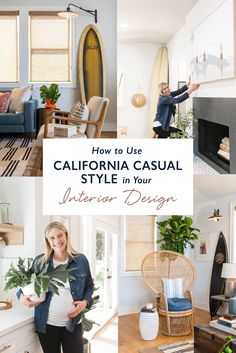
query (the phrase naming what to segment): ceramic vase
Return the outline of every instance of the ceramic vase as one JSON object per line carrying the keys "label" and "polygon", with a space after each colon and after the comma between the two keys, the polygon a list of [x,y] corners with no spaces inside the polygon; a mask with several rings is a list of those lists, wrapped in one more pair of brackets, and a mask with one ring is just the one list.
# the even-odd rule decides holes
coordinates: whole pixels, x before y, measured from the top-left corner
{"label": "ceramic vase", "polygon": [[159,319],[158,314],[155,310],[155,312],[142,312],[140,313],[139,322],[139,326],[140,332],[142,339],[147,340],[153,340],[157,337],[159,326]]}
{"label": "ceramic vase", "polygon": [[30,300],[33,301],[39,301],[43,302],[46,298],[46,294],[45,292],[41,293],[40,294],[39,298],[38,295],[35,293],[33,284],[29,283],[31,284],[26,285],[25,287],[21,288],[24,295],[29,296],[30,296]]}

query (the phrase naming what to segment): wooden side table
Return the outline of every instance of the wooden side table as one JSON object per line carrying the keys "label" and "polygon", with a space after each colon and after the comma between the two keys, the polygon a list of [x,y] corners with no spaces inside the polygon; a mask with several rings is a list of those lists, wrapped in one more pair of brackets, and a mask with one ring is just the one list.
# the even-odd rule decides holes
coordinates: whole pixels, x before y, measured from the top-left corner
{"label": "wooden side table", "polygon": [[[194,353],[215,353],[219,351],[222,346],[225,342],[225,337],[228,336],[228,333],[214,328],[210,326],[207,324],[203,325],[195,325],[194,330]],[[232,348],[234,353],[236,348],[236,343],[232,343]],[[233,338],[235,338],[234,335]]]}
{"label": "wooden side table", "polygon": [[36,123],[36,135],[38,135],[39,130],[41,126],[45,123],[46,119],[51,115],[54,110],[43,108],[37,108]]}

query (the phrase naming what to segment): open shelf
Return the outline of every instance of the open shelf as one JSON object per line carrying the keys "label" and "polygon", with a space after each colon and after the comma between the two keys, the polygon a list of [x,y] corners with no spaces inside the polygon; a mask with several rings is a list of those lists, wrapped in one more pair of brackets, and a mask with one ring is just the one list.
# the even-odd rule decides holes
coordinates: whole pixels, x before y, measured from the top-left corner
{"label": "open shelf", "polygon": [[0,224],[0,236],[2,236],[7,245],[23,245],[24,243],[24,227],[20,226],[16,226],[9,224]]}

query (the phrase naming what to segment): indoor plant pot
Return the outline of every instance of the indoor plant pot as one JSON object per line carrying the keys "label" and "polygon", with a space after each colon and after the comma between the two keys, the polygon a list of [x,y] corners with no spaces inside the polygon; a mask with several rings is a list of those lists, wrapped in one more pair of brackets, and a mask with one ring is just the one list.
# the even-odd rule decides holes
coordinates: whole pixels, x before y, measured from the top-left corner
{"label": "indoor plant pot", "polygon": [[46,292],[41,292],[38,297],[34,289],[34,284],[32,283],[29,284],[21,288],[22,291],[24,295],[29,296],[31,301],[39,301],[43,302],[46,298]]}
{"label": "indoor plant pot", "polygon": [[53,83],[48,87],[45,85],[41,86],[40,89],[40,96],[43,104],[47,103],[46,104],[45,106],[46,108],[47,109],[56,109],[56,103],[61,95],[59,92],[58,84]]}

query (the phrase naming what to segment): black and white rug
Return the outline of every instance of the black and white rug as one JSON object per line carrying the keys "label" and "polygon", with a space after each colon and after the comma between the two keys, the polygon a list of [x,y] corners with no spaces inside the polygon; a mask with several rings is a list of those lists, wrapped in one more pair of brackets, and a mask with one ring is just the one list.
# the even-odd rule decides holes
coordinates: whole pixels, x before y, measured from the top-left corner
{"label": "black and white rug", "polygon": [[6,177],[9,176],[22,176],[26,168],[28,161],[33,150],[35,144],[35,140],[31,140],[30,138],[18,138],[4,137],[0,137],[0,176]]}
{"label": "black and white rug", "polygon": [[166,345],[159,347],[160,352],[165,353],[194,353],[194,345],[193,340],[189,340],[187,341],[179,342],[172,344]]}
{"label": "black and white rug", "polygon": [[156,346],[147,348],[143,348],[138,350],[138,353],[194,353],[194,344],[193,340],[186,340],[184,341],[178,342],[170,344],[168,344],[160,346]]}

